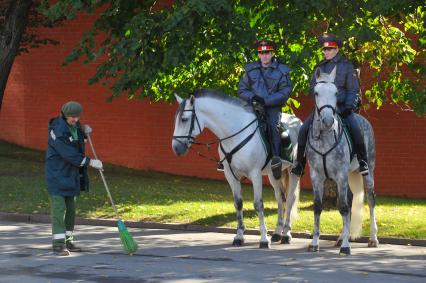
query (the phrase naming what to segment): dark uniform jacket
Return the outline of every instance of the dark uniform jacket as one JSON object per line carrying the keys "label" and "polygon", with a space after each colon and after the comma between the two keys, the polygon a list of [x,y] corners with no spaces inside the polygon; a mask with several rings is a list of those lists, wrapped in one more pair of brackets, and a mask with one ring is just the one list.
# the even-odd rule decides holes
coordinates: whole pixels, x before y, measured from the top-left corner
{"label": "dark uniform jacket", "polygon": [[[331,73],[334,67],[337,66],[336,73],[335,84],[338,90],[337,103],[338,113],[342,114],[345,109],[349,109],[353,110],[357,105],[360,91],[358,78],[355,70],[352,63],[345,57],[339,53],[335,57],[330,60],[323,60],[317,64],[314,70],[318,67],[320,68],[322,72]],[[310,94],[313,95],[313,91],[315,86],[315,71],[310,84]]]}
{"label": "dark uniform jacket", "polygon": [[89,187],[89,182],[87,172],[87,167],[91,158],[85,156],[85,149],[84,136],[79,123],[77,123],[78,141],[73,138],[66,122],[62,117],[50,119],[48,133],[48,145],[46,153],[45,172],[48,191],[50,195],[72,196],[79,195],[81,190],[88,191]]}
{"label": "dark uniform jacket", "polygon": [[262,74],[262,67],[260,61],[250,63],[245,66],[245,73],[240,82],[238,88],[238,93],[241,99],[250,102],[255,95],[262,97],[265,101],[265,110],[268,111],[268,108],[273,108],[275,107],[280,108],[285,105],[291,93],[292,85],[289,74],[289,67],[275,59],[274,58],[270,65],[267,69],[263,71],[263,77]]}

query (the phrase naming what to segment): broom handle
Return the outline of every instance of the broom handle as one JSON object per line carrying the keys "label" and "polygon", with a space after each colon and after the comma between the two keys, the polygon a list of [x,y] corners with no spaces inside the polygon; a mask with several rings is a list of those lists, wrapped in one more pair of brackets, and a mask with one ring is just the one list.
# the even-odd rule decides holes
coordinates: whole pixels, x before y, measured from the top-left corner
{"label": "broom handle", "polygon": [[[98,170],[100,174],[106,190],[111,203],[115,213],[116,218],[119,219],[120,219],[119,214],[118,216],[118,211],[112,197],[108,186],[104,175],[102,170],[98,169],[100,170]],[[87,134],[87,135],[91,149],[96,160],[97,159],[98,159],[96,152],[91,139],[90,134]]]}

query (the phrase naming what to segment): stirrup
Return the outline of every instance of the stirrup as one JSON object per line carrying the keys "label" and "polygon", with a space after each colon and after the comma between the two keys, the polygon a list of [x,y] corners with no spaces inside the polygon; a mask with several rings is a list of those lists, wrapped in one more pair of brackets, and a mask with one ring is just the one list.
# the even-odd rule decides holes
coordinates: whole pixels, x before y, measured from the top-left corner
{"label": "stirrup", "polygon": [[222,172],[224,171],[224,166],[222,162],[218,162],[217,165],[217,171]]}
{"label": "stirrup", "polygon": [[271,161],[271,168],[274,178],[278,180],[279,179],[281,178],[282,172],[282,162],[280,157],[273,157]]}
{"label": "stirrup", "polygon": [[364,160],[360,160],[359,163],[359,171],[362,176],[365,176],[369,174],[369,168],[367,162]]}

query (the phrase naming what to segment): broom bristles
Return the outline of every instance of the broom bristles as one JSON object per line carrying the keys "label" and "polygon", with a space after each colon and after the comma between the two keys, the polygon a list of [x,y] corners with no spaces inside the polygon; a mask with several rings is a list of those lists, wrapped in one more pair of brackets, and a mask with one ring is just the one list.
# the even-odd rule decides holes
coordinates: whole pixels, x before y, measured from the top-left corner
{"label": "broom bristles", "polygon": [[124,224],[120,219],[118,222],[118,225],[119,235],[123,249],[127,254],[132,254],[136,252],[138,248],[138,246],[136,242],[131,235]]}

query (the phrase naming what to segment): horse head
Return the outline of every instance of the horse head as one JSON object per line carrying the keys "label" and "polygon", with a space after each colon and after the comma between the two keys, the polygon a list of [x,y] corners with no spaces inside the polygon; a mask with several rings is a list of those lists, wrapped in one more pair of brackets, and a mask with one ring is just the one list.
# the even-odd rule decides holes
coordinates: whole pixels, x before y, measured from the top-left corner
{"label": "horse head", "polygon": [[195,98],[192,94],[188,99],[184,99],[175,94],[176,99],[179,104],[179,106],[175,116],[175,126],[173,135],[172,146],[174,153],[179,156],[186,154],[188,150],[194,141],[197,136],[202,132],[202,128],[199,120],[196,114],[195,107]]}
{"label": "horse head", "polygon": [[337,99],[337,88],[334,82],[336,74],[336,68],[335,66],[330,74],[322,72],[319,67],[316,69],[315,74],[316,81],[314,89],[315,107],[315,119],[321,123],[320,130],[330,130],[334,124],[335,120]]}

